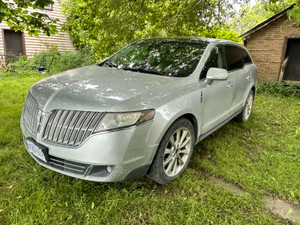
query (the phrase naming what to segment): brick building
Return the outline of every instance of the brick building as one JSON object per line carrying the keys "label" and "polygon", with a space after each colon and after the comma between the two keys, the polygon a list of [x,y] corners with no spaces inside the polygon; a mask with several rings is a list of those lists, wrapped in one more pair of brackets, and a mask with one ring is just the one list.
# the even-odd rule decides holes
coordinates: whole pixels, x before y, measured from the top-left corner
{"label": "brick building", "polygon": [[258,68],[258,74],[259,80],[278,81],[286,80],[289,81],[300,81],[300,23],[289,20],[287,16],[287,11],[295,6],[293,5],[267,20],[261,23],[252,29],[241,35],[245,45],[248,49],[254,61]]}

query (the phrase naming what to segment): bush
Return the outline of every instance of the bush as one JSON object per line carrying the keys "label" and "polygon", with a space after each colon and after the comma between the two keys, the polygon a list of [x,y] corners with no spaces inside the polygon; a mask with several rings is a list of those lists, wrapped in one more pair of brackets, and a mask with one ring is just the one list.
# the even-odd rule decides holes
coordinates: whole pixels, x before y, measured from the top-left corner
{"label": "bush", "polygon": [[9,67],[10,68],[18,73],[28,71],[37,71],[39,67],[45,67],[45,69],[50,71],[50,73],[56,73],[83,66],[90,65],[95,63],[95,61],[89,52],[89,50],[85,49],[79,51],[71,50],[73,51],[68,51],[61,53],[57,50],[57,48],[53,46],[47,50],[42,52],[35,56],[31,58],[26,56],[22,56],[16,61],[10,64]]}
{"label": "bush", "polygon": [[291,84],[287,84],[276,82],[259,82],[257,92],[260,94],[270,95],[274,95],[278,96],[278,95],[287,97],[291,97],[295,96],[300,97],[300,86],[295,85]]}

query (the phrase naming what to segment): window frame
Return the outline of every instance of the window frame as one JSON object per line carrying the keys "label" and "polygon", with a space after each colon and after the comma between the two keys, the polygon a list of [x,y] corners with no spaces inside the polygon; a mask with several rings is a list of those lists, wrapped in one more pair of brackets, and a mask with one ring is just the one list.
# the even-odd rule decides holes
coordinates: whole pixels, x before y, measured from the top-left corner
{"label": "window frame", "polygon": [[53,4],[48,4],[50,5],[44,6],[44,10],[54,11],[53,10]]}
{"label": "window frame", "polygon": [[[242,69],[243,69],[246,64],[245,63],[244,58],[241,54],[241,51],[240,50],[245,50],[239,46],[238,46],[231,44],[225,44],[223,45],[224,51],[224,56],[225,58],[227,71],[230,72],[236,71]],[[240,59],[241,57],[242,67],[230,70],[229,71],[228,61],[226,55],[226,46],[237,48],[239,51]]]}
{"label": "window frame", "polygon": [[222,60],[222,61],[224,64],[225,69],[227,70],[228,66],[227,68],[227,63],[225,55],[225,51],[224,46],[225,45],[219,44],[215,46],[214,46],[212,50],[211,50],[207,59],[204,64],[204,65],[201,70],[200,73],[199,78],[200,82],[201,80],[205,80],[206,78],[206,74],[205,77],[201,78],[201,76],[205,67],[206,64],[209,59],[210,56],[213,50],[215,50],[215,48],[218,48],[220,52]]}
{"label": "window frame", "polygon": [[244,52],[245,52],[247,56],[250,60],[251,61],[246,63],[245,61],[245,57],[244,59],[243,54],[242,56],[244,63],[244,67],[246,65],[253,64],[253,61],[248,51],[244,48],[239,48]]}

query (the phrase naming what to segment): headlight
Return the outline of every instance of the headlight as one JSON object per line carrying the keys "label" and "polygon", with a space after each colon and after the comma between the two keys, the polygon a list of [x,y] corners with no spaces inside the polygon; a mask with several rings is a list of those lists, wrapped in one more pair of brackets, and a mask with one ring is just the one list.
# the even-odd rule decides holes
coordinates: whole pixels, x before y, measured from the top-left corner
{"label": "headlight", "polygon": [[94,132],[108,131],[109,130],[124,128],[140,124],[150,120],[154,118],[155,112],[154,108],[151,110],[147,110],[135,112],[115,113],[106,113],[95,130]]}

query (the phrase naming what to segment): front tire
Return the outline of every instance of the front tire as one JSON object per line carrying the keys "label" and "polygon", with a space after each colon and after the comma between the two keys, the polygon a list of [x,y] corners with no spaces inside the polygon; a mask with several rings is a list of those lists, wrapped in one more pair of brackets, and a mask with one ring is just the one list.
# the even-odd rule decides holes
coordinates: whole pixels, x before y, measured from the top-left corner
{"label": "front tire", "polygon": [[159,146],[156,154],[152,164],[147,174],[148,178],[158,183],[162,184],[166,184],[172,181],[181,175],[186,168],[190,160],[194,146],[195,142],[195,136],[194,129],[192,123],[188,120],[184,118],[178,120],[173,124],[170,127],[164,136]]}
{"label": "front tire", "polygon": [[241,113],[235,117],[235,121],[240,122],[245,122],[249,120],[252,110],[253,103],[254,99],[254,94],[253,90],[250,90],[250,91],[245,104],[243,109]]}

